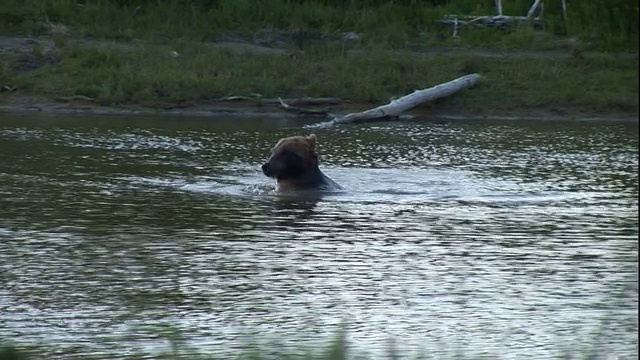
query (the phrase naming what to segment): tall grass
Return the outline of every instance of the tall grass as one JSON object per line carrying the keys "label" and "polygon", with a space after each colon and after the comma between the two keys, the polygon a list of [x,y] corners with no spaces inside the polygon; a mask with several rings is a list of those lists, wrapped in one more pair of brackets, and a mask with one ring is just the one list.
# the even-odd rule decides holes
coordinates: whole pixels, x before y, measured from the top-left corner
{"label": "tall grass", "polygon": [[[399,45],[417,41],[427,42],[449,37],[450,29],[435,23],[445,14],[494,15],[493,1],[460,0],[442,1],[396,0],[392,1],[372,0],[266,0],[262,1],[242,0],[182,0],[178,1],[152,0],[5,0],[0,3],[0,31],[4,33],[41,34],[47,29],[42,22],[62,23],[77,35],[98,38],[130,40],[135,39],[154,39],[160,41],[171,39],[183,39],[206,41],[215,39],[221,30],[233,30],[248,33],[267,28],[287,30],[311,30],[326,33],[352,31],[363,33],[368,41],[375,43],[390,42]],[[569,1],[568,16],[564,20],[558,8],[559,1],[547,1],[544,15],[547,30],[555,34],[581,38],[588,42],[593,49],[617,51],[638,49],[638,3],[626,0]],[[504,31],[478,29],[462,29],[461,42],[473,45],[483,45],[501,41]],[[524,15],[532,2],[527,0],[505,0],[503,6],[505,15]],[[531,43],[523,41],[520,45],[527,48]]]}

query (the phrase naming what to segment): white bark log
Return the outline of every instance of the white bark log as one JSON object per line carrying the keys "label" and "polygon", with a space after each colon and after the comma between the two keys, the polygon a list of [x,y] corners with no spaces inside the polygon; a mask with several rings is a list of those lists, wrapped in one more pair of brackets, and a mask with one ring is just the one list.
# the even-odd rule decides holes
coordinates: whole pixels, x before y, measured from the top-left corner
{"label": "white bark log", "polygon": [[348,114],[344,116],[334,118],[330,121],[316,124],[311,126],[320,127],[371,120],[375,120],[389,118],[398,116],[403,112],[429,101],[448,96],[466,87],[474,85],[481,76],[478,74],[470,74],[442,84],[437,85],[431,88],[421,90],[417,90],[410,94],[397,99],[393,100],[388,104],[361,112]]}

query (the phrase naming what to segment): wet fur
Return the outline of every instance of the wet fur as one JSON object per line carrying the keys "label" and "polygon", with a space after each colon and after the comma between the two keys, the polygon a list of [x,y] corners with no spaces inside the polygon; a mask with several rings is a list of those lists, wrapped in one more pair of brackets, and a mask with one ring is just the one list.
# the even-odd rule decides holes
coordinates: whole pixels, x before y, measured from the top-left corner
{"label": "wet fur", "polygon": [[262,170],[265,175],[276,179],[279,190],[338,190],[342,189],[340,186],[328,177],[319,169],[318,162],[318,157],[316,151],[317,137],[313,134],[306,136],[294,136],[280,139],[272,150],[271,156],[262,166]]}

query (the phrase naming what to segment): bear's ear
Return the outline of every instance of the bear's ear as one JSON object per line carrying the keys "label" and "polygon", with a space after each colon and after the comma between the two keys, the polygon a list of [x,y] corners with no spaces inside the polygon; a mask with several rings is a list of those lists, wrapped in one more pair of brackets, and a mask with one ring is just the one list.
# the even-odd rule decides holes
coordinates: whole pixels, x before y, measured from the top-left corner
{"label": "bear's ear", "polygon": [[312,150],[315,150],[317,141],[317,138],[315,134],[311,134],[307,136],[306,139],[310,145]]}

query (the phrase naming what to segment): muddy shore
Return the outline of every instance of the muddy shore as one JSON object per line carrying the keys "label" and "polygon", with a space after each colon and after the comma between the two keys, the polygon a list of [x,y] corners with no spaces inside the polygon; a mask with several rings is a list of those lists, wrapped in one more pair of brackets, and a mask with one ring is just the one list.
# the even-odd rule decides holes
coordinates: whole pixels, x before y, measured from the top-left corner
{"label": "muddy shore", "polygon": [[[136,105],[102,106],[83,99],[54,99],[37,96],[11,95],[3,97],[0,107],[0,114],[80,115],[85,116],[97,115],[120,116],[134,116],[139,115],[154,116],[214,118],[223,116],[244,117],[285,118],[289,119],[300,118],[311,119],[310,115],[301,114],[284,110],[278,105],[272,102],[260,105],[239,101],[223,101],[211,103],[204,103],[186,107],[170,107],[159,109]],[[445,105],[441,106],[435,105],[425,109],[418,108],[402,115],[400,120],[415,117],[452,120],[481,119],[546,120],[550,121],[575,120],[595,120],[638,121],[639,117],[638,112],[626,111],[599,113],[590,112],[577,108],[570,107],[530,108],[506,107],[502,109],[488,109],[478,112],[474,112],[451,108]],[[380,105],[345,103],[323,108],[331,111],[326,117],[318,116],[312,116],[320,121],[331,119],[331,115],[342,115],[352,112],[360,111]]]}

